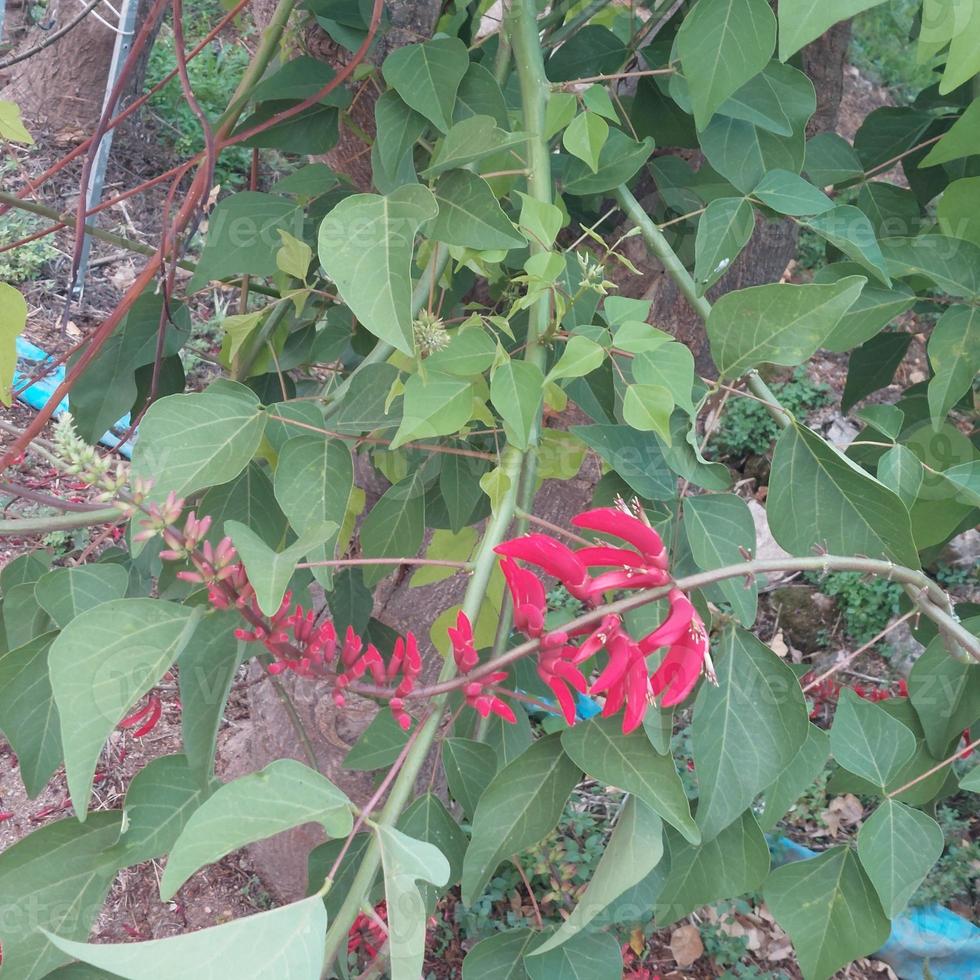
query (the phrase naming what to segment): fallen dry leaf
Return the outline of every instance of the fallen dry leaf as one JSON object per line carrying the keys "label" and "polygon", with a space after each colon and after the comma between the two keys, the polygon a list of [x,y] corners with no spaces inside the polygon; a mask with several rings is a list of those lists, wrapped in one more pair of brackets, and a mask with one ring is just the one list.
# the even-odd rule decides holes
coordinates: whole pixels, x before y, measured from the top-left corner
{"label": "fallen dry leaf", "polygon": [[784,638],[782,630],[777,630],[769,644],[771,650],[780,658],[785,658],[789,652],[789,648]]}
{"label": "fallen dry leaf", "polygon": [[693,925],[686,925],[680,927],[672,932],[670,940],[670,949],[677,965],[683,968],[691,965],[704,953],[704,947],[698,929]]}

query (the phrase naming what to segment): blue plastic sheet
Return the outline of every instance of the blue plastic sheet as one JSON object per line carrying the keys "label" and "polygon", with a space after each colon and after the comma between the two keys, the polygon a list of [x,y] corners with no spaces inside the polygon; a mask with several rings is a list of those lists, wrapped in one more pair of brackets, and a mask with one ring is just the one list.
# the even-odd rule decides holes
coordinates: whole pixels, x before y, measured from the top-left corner
{"label": "blue plastic sheet", "polygon": [[[925,980],[929,977],[939,980],[978,980],[980,976],[980,927],[942,906],[933,905],[908,909],[893,920],[891,934],[884,946],[872,955],[888,964],[902,980]],[[778,865],[815,856],[816,852],[786,838],[769,840],[774,862]]]}
{"label": "blue plastic sheet", "polygon": [[[32,377],[43,364],[51,361],[50,355],[22,337],[18,337],[16,341],[17,363],[14,374],[13,386],[15,391]],[[40,409],[49,401],[57,387],[64,381],[65,375],[64,365],[59,365],[41,379],[33,384],[18,395],[18,400],[36,409]],[[100,439],[100,443],[116,450],[126,458],[131,458],[132,444],[128,438],[123,445],[115,433],[110,430]],[[123,433],[129,428],[130,418],[128,414],[113,427]],[[69,409],[67,400],[62,399],[53,416],[58,417]]]}

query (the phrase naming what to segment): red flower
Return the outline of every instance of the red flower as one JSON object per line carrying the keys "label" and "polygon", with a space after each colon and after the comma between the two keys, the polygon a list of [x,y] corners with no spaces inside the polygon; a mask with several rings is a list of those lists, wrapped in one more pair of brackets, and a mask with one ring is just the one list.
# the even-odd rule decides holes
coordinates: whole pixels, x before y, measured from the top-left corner
{"label": "red flower", "polygon": [[508,677],[505,671],[491,673],[464,686],[463,691],[466,703],[485,718],[491,714],[495,714],[512,724],[516,723],[516,717],[509,705],[494,694],[486,691],[486,687],[498,683]]}
{"label": "red flower", "polygon": [[671,645],[664,659],[650,678],[649,685],[652,696],[660,696],[660,706],[665,708],[680,704],[691,693],[707,663],[708,633],[696,611],[689,623],[687,633]]}
{"label": "red flower", "polygon": [[543,534],[531,534],[498,545],[494,550],[505,557],[521,559],[542,568],[546,573],[559,579],[573,596],[581,600],[587,600],[590,580],[586,566],[575,552],[559,541]]}
{"label": "red flower", "polygon": [[544,628],[545,617],[547,612],[545,587],[534,573],[518,565],[513,559],[503,558],[499,563],[510,591],[514,608],[514,623],[517,629],[532,639],[540,636]]}
{"label": "red flower", "polygon": [[118,723],[117,727],[121,729],[135,728],[131,735],[135,737],[144,737],[155,727],[162,715],[162,705],[159,698],[154,695],[149,695],[146,704],[141,708],[127,716]]}
{"label": "red flower", "polygon": [[662,540],[657,532],[651,528],[644,518],[637,517],[627,509],[625,503],[620,506],[600,508],[587,511],[572,518],[571,523],[575,526],[613,535],[633,545],[648,565],[665,570],[668,564],[668,556]]}
{"label": "red flower", "polygon": [[578,651],[573,645],[544,653],[539,660],[537,670],[542,680],[553,692],[568,725],[574,724],[576,716],[575,699],[569,687],[582,694],[586,693],[587,682],[584,676],[574,663],[574,658]]}
{"label": "red flower", "polygon": [[467,673],[478,664],[478,656],[474,646],[472,626],[464,611],[459,611],[455,630],[450,627],[447,631],[452,645],[455,662],[460,673]]}

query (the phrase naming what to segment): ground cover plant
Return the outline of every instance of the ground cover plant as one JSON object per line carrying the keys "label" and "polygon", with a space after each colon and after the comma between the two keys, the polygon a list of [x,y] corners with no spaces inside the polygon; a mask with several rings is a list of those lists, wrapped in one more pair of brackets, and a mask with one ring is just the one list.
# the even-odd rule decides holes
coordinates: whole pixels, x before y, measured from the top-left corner
{"label": "ground cover plant", "polygon": [[[170,8],[173,62],[155,62],[154,86],[176,78],[203,147],[147,184],[168,188],[156,244],[112,240],[146,255],[118,304],[62,356],[66,374],[45,406],[21,423],[4,422],[4,493],[31,505],[58,503],[15,479],[26,458],[40,457],[83,495],[61,514],[9,512],[0,522],[5,537],[115,527],[60,556],[29,549],[0,569],[0,723],[31,797],[63,770],[72,809],[0,853],[0,980],[51,977],[420,977],[460,928],[470,929],[461,976],[617,978],[631,965],[630,930],[679,924],[705,905],[765,909],[789,938],[802,977],[820,980],[880,948],[923,881],[952,880],[963,820],[942,802],[980,789],[970,728],[980,716],[980,621],[930,572],[946,543],[977,524],[980,486],[974,383],[980,357],[977,48],[980,4],[927,3],[910,40],[932,80],[909,104],[870,112],[852,142],[818,127],[813,56],[844,18],[876,5],[720,0],[634,9],[599,2],[546,9],[513,0],[491,21],[487,2],[441,8],[424,36],[388,46],[401,8],[327,0],[282,0],[264,15],[226,106],[203,110],[187,62],[248,7],[243,0],[185,43],[181,2],[157,0],[145,24]],[[307,897],[197,931],[132,943],[86,941],[118,871],[159,860],[158,900],[170,903],[192,876],[242,848],[312,823],[326,840],[310,853]],[[780,656],[757,632],[761,583],[802,572],[846,597],[867,577],[885,609],[848,625],[855,650],[821,671]],[[277,691],[297,751],[236,779],[216,776],[216,740],[231,690],[261,682]],[[828,775],[835,792],[867,801],[861,829],[808,859],[774,867],[766,835]],[[118,809],[93,804],[105,745],[119,728],[143,739],[160,723],[163,678],[178,684],[182,746],[139,770]],[[901,687],[877,697],[833,679],[869,645],[906,621],[926,647]],[[801,231],[826,245],[809,282],[737,279],[758,243]],[[377,704],[371,724],[328,775],[299,703],[316,697],[333,718]],[[414,630],[395,629],[378,609],[383,587],[405,579],[416,588],[443,582],[450,597]],[[12,404],[17,338],[29,320],[24,296],[0,283],[0,399]],[[772,451],[763,510],[781,557],[759,557],[756,522],[733,466]],[[860,429],[842,448],[805,423],[807,413],[833,399]],[[590,493],[556,521],[544,515],[549,494],[591,466]],[[221,294],[221,351],[204,350],[200,298]],[[829,354],[848,365],[840,392],[810,382],[806,368]],[[46,216],[73,239],[70,294],[87,217],[79,211]],[[897,370],[913,343],[922,346],[926,377],[896,390]],[[38,178],[0,197],[5,213],[37,210]],[[0,136],[14,144],[31,140],[13,103],[1,103]],[[97,443],[128,412],[131,462]],[[248,189],[213,194],[215,176],[234,172],[251,149]],[[80,160],[84,185],[97,139],[84,139],[52,173]],[[717,956],[733,968],[744,949],[706,930]],[[311,30],[330,36],[333,65],[309,53]],[[263,184],[262,152],[296,165]],[[688,311],[694,332],[663,330],[673,305]],[[98,133],[141,103],[107,104]],[[647,294],[654,275],[676,291],[672,305]],[[135,67],[153,32],[142,27],[126,64]],[[531,911],[501,907],[520,881]],[[374,773],[361,790],[340,787],[351,771]],[[191,338],[206,372],[186,379]],[[368,178],[342,161],[370,161]]]}

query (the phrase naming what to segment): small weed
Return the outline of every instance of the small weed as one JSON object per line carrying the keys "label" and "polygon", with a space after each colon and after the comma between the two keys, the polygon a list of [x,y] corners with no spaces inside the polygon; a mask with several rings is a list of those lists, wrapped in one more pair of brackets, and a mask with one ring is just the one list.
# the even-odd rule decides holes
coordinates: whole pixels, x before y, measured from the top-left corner
{"label": "small weed", "polygon": [[980,569],[966,565],[958,565],[942,563],[936,567],[934,574],[935,579],[946,589],[954,589],[964,587],[974,587],[980,584]]}
{"label": "small weed", "polygon": [[971,818],[961,816],[952,806],[939,806],[936,816],[947,841],[945,851],[910,901],[911,906],[936,904],[947,905],[952,902],[970,906],[980,901],[977,870],[980,865],[980,840],[971,838]]}
{"label": "small weed", "polygon": [[[721,424],[710,442],[716,453],[734,459],[741,459],[751,455],[765,455],[778,433],[777,426],[765,406],[754,399],[733,396],[726,404]],[[805,417],[808,413],[830,403],[830,390],[826,385],[811,382],[804,369],[800,367],[788,382],[772,384],[772,389],[782,403],[792,414]]]}
{"label": "small weed", "polygon": [[836,599],[842,618],[844,630],[848,637],[856,643],[865,643],[886,627],[891,619],[900,612],[901,586],[882,578],[869,579],[856,572],[836,572],[825,576],[811,575],[807,576],[808,581],[818,586],[824,594]]}
{"label": "small weed", "polygon": [[[14,284],[29,281],[38,277],[45,264],[62,254],[53,246],[48,238],[41,238],[7,252],[0,253],[0,281]],[[50,223],[34,215],[22,211],[12,210],[0,217],[0,247],[27,237]],[[0,178],[5,178],[9,168],[0,166]]]}

